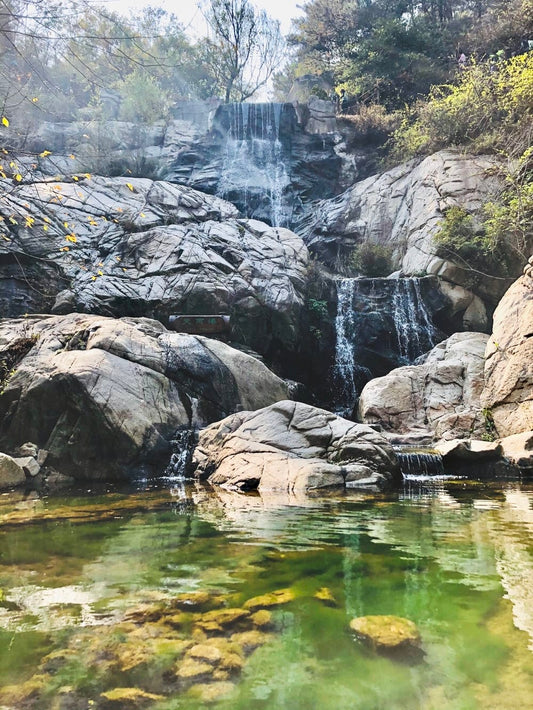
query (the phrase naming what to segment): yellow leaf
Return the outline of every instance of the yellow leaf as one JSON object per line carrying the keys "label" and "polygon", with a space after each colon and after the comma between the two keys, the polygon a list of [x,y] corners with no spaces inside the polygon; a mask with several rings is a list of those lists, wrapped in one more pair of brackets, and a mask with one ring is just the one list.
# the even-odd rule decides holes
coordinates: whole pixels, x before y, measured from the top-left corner
{"label": "yellow leaf", "polygon": [[124,273],[125,271],[126,273],[127,269],[123,267],[122,269]]}
{"label": "yellow leaf", "polygon": [[69,247],[67,246],[63,246],[65,247],[60,248],[60,251],[69,251]]}
{"label": "yellow leaf", "polygon": [[44,226],[43,224],[43,229],[44,231],[48,231],[49,227],[46,223]]}
{"label": "yellow leaf", "polygon": [[71,153],[68,157],[71,159],[75,159],[75,156],[72,154]]}
{"label": "yellow leaf", "polygon": [[117,206],[116,211],[122,213],[124,211],[123,208],[119,207],[118,208]]}
{"label": "yellow leaf", "polygon": [[77,176],[73,176],[73,180],[77,182],[79,179]]}
{"label": "yellow leaf", "polygon": [[9,126],[9,121],[4,115],[2,118],[2,124],[7,127]]}
{"label": "yellow leaf", "polygon": [[102,261],[101,263],[100,261],[98,264],[99,267],[102,267],[103,265]]}
{"label": "yellow leaf", "polygon": [[39,154],[39,157],[48,157],[46,156],[51,155],[51,151],[45,150]]}
{"label": "yellow leaf", "polygon": [[16,163],[13,161],[12,160],[9,164],[9,166],[13,168],[16,167]]}
{"label": "yellow leaf", "polygon": [[95,281],[97,277],[93,275],[92,277],[91,275],[91,280]]}
{"label": "yellow leaf", "polygon": [[102,270],[98,270],[98,272],[97,272],[99,276],[103,276],[104,275]]}
{"label": "yellow leaf", "polygon": [[145,218],[146,217],[145,213],[141,212],[140,215],[141,218]]}
{"label": "yellow leaf", "polygon": [[91,174],[87,173],[86,173],[83,175],[87,178],[86,179],[90,180],[91,178]]}
{"label": "yellow leaf", "polygon": [[18,173],[14,175],[14,179],[18,182],[22,181],[22,175]]}
{"label": "yellow leaf", "polygon": [[66,236],[65,239],[70,242],[75,243],[77,242],[77,239],[75,235],[74,234],[70,234]]}
{"label": "yellow leaf", "polygon": [[64,224],[64,227],[68,229],[69,225],[70,224],[66,221],[62,224]]}
{"label": "yellow leaf", "polygon": [[130,183],[126,183],[126,185],[133,193],[134,189],[134,188],[132,184]]}
{"label": "yellow leaf", "polygon": [[116,258],[117,262],[120,262],[121,260],[121,258],[117,256]]}
{"label": "yellow leaf", "polygon": [[39,97],[33,97],[32,100],[33,103],[37,103],[39,99],[37,98]]}
{"label": "yellow leaf", "polygon": [[0,235],[2,238],[3,239],[8,242],[11,241],[6,235],[2,234]]}
{"label": "yellow leaf", "polygon": [[45,216],[44,218],[43,216],[43,221],[47,223],[50,223],[50,219],[49,218]]}

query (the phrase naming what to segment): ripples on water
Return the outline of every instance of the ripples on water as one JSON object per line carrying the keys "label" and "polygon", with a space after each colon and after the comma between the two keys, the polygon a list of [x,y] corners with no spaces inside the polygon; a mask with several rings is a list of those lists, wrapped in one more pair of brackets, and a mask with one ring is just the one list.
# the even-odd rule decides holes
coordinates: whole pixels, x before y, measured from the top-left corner
{"label": "ripples on water", "polygon": [[[533,706],[533,566],[531,540],[533,529],[533,488],[528,486],[478,487],[465,481],[451,483],[443,478],[437,481],[410,479],[400,493],[374,495],[357,493],[319,498],[247,495],[190,487],[177,478],[161,489],[71,495],[68,499],[0,495],[0,686],[15,686],[0,694],[0,707],[56,708],[133,707],[130,701],[113,701],[101,694],[117,687],[134,687],[155,696],[144,700],[156,710],[202,707],[211,700],[216,708],[389,709],[521,708]],[[106,638],[117,639],[131,652],[132,637],[140,654],[144,644],[156,644],[146,631],[158,635],[157,626],[125,624],[124,618],[140,605],[169,604],[176,594],[203,591],[223,596],[227,607],[241,607],[247,599],[280,589],[291,589],[293,600],[274,609],[274,628],[269,640],[247,656],[242,671],[225,680],[225,687],[208,676],[195,683],[177,683],[172,675],[181,661],[178,651],[169,656],[168,645],[187,641],[188,627],[176,631],[163,652],[154,652],[136,665],[118,668],[109,661],[117,646],[99,648]],[[422,636],[425,660],[413,666],[369,652],[354,639],[347,624],[356,615],[393,614],[414,620]],[[334,602],[326,603],[314,595],[326,589]]]}

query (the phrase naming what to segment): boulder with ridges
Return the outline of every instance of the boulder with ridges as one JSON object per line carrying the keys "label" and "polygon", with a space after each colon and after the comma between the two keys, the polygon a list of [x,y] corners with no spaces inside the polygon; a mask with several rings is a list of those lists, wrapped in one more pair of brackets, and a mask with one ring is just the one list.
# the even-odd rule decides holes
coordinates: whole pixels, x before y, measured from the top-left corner
{"label": "boulder with ridges", "polygon": [[346,487],[379,488],[391,483],[399,476],[398,462],[392,448],[384,438],[370,427],[345,420],[329,412],[299,402],[283,401],[254,412],[239,412],[203,430],[200,434],[198,447],[195,452],[196,474],[201,479],[208,479],[210,483],[243,490],[307,491],[332,487]]}
{"label": "boulder with ridges", "polygon": [[117,319],[79,314],[64,316],[41,316],[0,321],[0,357],[22,333],[31,335],[33,346],[22,358],[6,385],[0,401],[0,446],[11,452],[29,440],[49,452],[46,462],[62,473],[84,479],[115,479],[160,472],[169,457],[171,441],[179,428],[197,427],[219,419],[238,409],[256,409],[287,397],[286,385],[258,360],[220,342],[197,336],[169,332],[157,321],[146,319]]}
{"label": "boulder with ridges", "polygon": [[493,332],[487,344],[485,356],[485,384],[481,398],[482,406],[490,410],[498,436],[505,437],[533,430],[533,286],[532,257],[522,276],[509,288],[494,313]]}
{"label": "boulder with ridges", "polygon": [[433,348],[423,359],[421,364],[397,368],[384,377],[373,379],[363,389],[359,402],[359,412],[362,420],[368,423],[379,423],[387,431],[401,433],[425,432],[437,438],[450,439],[482,435],[485,430],[485,422],[481,411],[480,397],[483,386],[483,356],[488,336],[481,333],[457,333]]}

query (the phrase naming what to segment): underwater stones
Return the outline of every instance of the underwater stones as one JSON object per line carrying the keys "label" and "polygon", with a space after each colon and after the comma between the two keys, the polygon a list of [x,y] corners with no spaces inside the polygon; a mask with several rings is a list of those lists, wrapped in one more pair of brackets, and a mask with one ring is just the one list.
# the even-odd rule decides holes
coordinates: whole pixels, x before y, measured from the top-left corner
{"label": "underwater stones", "polygon": [[286,400],[254,412],[239,412],[201,431],[194,457],[197,478],[208,478],[209,483],[239,490],[302,492],[325,488],[338,487],[382,488],[399,477],[398,462],[391,446],[386,439],[370,427],[348,421],[324,410],[305,404]]}
{"label": "underwater stones", "polygon": [[221,596],[217,596],[204,591],[197,591],[195,592],[181,593],[174,597],[171,602],[171,607],[187,611],[199,611],[222,607],[224,603],[224,598]]}
{"label": "underwater stones", "polygon": [[273,638],[272,634],[268,634],[256,629],[248,630],[249,631],[237,632],[231,636],[231,641],[237,644],[247,653],[249,653],[255,649],[263,645]]}
{"label": "underwater stones", "polygon": [[79,314],[39,317],[0,321],[0,356],[23,332],[35,338],[35,344],[19,363],[0,400],[0,445],[9,452],[30,440],[49,452],[46,463],[61,473],[80,479],[112,480],[160,474],[170,458],[171,444],[177,430],[217,420],[240,408],[256,409],[287,396],[286,385],[261,362],[222,343],[198,336],[169,332],[157,321],[146,319],[117,319]]}
{"label": "underwater stones", "polygon": [[186,657],[179,661],[175,670],[175,675],[178,680],[185,681],[193,681],[207,677],[213,672],[213,664],[203,661],[199,661],[190,657]]}
{"label": "underwater stones", "polygon": [[255,627],[262,628],[269,627],[272,623],[272,616],[271,612],[265,609],[260,609],[250,616],[250,620]]}
{"label": "underwater stones", "polygon": [[350,627],[359,639],[375,650],[387,654],[392,654],[403,651],[407,652],[420,651],[421,638],[415,623],[405,618],[389,615],[376,615],[353,618],[350,622]]}
{"label": "underwater stones", "polygon": [[197,699],[204,703],[213,703],[223,699],[230,695],[236,687],[233,683],[226,681],[220,681],[218,682],[192,685],[188,693],[189,696]]}
{"label": "underwater stones", "polygon": [[224,608],[209,611],[200,615],[196,620],[196,626],[205,631],[213,633],[222,632],[227,629],[233,627],[248,617],[250,612],[245,609],[237,608]]}
{"label": "underwater stones", "polygon": [[244,605],[245,609],[254,610],[258,610],[286,604],[294,600],[295,599],[295,595],[292,589],[286,588],[273,591],[247,600]]}
{"label": "underwater stones", "polygon": [[106,701],[105,706],[111,709],[116,708],[122,708],[126,706],[131,707],[141,707],[151,702],[164,700],[164,696],[147,692],[135,687],[127,688],[118,687],[108,691],[101,693],[101,697]]}
{"label": "underwater stones", "polygon": [[10,456],[0,453],[0,490],[22,485],[26,484],[26,475],[21,465]]}
{"label": "underwater stones", "polygon": [[320,601],[327,606],[336,607],[338,603],[335,597],[331,591],[328,587],[322,587],[316,591],[313,597]]}

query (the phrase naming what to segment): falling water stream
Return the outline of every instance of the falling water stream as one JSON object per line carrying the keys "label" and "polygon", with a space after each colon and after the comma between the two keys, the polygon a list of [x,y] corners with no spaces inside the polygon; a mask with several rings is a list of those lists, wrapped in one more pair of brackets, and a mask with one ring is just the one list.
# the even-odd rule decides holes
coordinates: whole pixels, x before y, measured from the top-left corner
{"label": "falling water stream", "polygon": [[388,331],[388,343],[384,343],[399,365],[410,364],[418,357],[433,347],[437,341],[437,332],[421,293],[420,279],[412,277],[396,279],[374,278],[346,278],[337,280],[336,347],[334,373],[336,384],[336,411],[345,416],[351,415],[358,394],[371,375],[370,370],[358,361],[358,357],[368,345],[364,338],[368,336],[368,322],[379,320],[383,322],[382,331]]}
{"label": "falling water stream", "polygon": [[224,108],[228,113],[228,128],[223,163],[217,191],[218,196],[236,203],[245,215],[265,219],[275,226],[286,226],[290,223],[292,212],[291,201],[288,191],[290,184],[290,152],[286,142],[281,139],[282,115],[286,105],[273,103],[263,104],[235,103]]}

